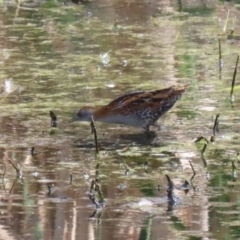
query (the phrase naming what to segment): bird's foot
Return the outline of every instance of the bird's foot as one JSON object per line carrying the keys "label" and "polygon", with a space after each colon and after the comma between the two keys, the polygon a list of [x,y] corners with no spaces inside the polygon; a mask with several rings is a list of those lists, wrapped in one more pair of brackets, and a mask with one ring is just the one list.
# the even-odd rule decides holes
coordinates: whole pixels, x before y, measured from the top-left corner
{"label": "bird's foot", "polygon": [[158,124],[155,123],[151,125],[151,126],[155,127],[157,131],[161,131],[162,130],[162,126]]}
{"label": "bird's foot", "polygon": [[147,134],[148,131],[149,133],[150,131],[150,127],[151,126],[147,125],[144,127],[143,128]]}

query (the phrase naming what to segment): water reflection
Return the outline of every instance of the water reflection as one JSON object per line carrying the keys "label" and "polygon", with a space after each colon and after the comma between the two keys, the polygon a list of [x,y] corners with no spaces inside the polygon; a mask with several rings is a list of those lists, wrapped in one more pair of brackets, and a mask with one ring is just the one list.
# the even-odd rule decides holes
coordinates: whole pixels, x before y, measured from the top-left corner
{"label": "water reflection", "polygon": [[7,93],[11,93],[9,92],[13,91],[13,84],[12,79],[6,79],[5,82],[5,92]]}
{"label": "water reflection", "polygon": [[[239,152],[239,119],[238,115],[239,101],[236,94],[233,109],[229,103],[229,88],[232,77],[232,67],[235,61],[232,57],[239,49],[237,37],[230,42],[221,35],[222,59],[224,63],[220,70],[221,82],[219,78],[218,34],[226,18],[227,10],[215,1],[108,1],[104,0],[85,4],[66,4],[62,2],[0,2],[0,29],[1,63],[0,74],[0,150],[2,175],[0,191],[0,239],[149,239],[222,239],[236,239],[239,235],[239,197],[237,152]],[[96,161],[93,139],[89,125],[67,123],[70,113],[75,112],[82,105],[103,105],[120,94],[134,90],[148,90],[171,85],[182,85],[191,82],[190,90],[171,112],[161,119],[162,130],[147,137],[144,133],[127,127],[98,124],[100,156]],[[210,140],[213,124],[210,118],[221,112],[221,119],[214,143],[209,142],[203,156],[193,140],[202,136]],[[93,179],[98,179],[101,192],[96,191],[94,198],[89,199],[89,191]],[[165,174],[169,175],[177,187],[171,192],[165,178]],[[229,4],[230,16],[238,16],[238,9]],[[107,206],[97,208],[103,198]],[[181,199],[181,204],[174,204],[174,198]],[[189,159],[197,174],[192,178],[193,173]],[[240,31],[236,20],[235,32]],[[142,202],[151,204],[143,207]],[[16,169],[22,172],[21,177]],[[184,189],[180,188],[185,181]]]}

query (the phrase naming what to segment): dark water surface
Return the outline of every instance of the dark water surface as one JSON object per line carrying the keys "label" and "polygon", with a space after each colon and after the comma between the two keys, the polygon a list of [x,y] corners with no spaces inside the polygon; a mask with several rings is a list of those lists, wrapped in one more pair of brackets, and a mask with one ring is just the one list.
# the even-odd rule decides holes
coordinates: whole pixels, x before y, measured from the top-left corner
{"label": "dark water surface", "polygon": [[[47,239],[90,239],[114,240],[119,239],[155,239],[240,239],[240,188],[238,172],[240,101],[237,75],[234,103],[230,102],[230,88],[240,43],[240,8],[237,2],[207,1],[112,1],[104,0],[81,4],[52,0],[46,1],[0,1],[0,155],[2,160],[0,164],[0,239]],[[67,123],[73,114],[82,106],[104,105],[117,96],[130,91],[159,89],[173,85],[182,86],[188,83],[190,87],[173,109],[160,119],[161,130],[147,135],[140,129],[111,124],[96,123],[100,153],[98,161],[95,156],[94,140],[89,123]],[[206,153],[200,154],[204,145],[203,141],[196,144],[195,140],[202,136],[209,140],[213,133],[214,118],[220,112],[219,124],[214,143],[207,143]],[[176,204],[167,202],[167,173],[176,186],[174,193],[182,200]],[[88,199],[91,183],[96,177],[100,183],[95,196],[97,203]],[[49,111],[53,111],[58,119],[56,128],[51,128]],[[219,66],[219,38],[221,42],[223,66]],[[188,190],[179,188],[186,180],[191,184]],[[97,209],[96,205],[104,200],[107,206]],[[229,9],[229,16],[225,32],[224,27]],[[190,162],[197,173],[194,177]]]}

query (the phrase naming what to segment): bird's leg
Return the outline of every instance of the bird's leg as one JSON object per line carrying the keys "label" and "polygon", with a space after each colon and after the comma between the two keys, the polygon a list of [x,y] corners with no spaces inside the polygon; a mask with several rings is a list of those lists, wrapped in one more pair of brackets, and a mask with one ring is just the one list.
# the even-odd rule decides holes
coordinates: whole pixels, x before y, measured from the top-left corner
{"label": "bird's leg", "polygon": [[161,126],[155,122],[150,125],[153,126],[157,128],[157,131],[160,131],[161,130]]}
{"label": "bird's leg", "polygon": [[158,124],[153,125],[157,128],[157,131],[160,131],[161,130],[161,126]]}
{"label": "bird's leg", "polygon": [[149,129],[150,125],[149,124],[143,127],[146,132],[149,132],[151,130]]}
{"label": "bird's leg", "polygon": [[150,124],[147,124],[147,125],[143,127],[145,131],[144,134],[146,137],[146,139],[150,140],[152,138],[152,134],[150,130]]}

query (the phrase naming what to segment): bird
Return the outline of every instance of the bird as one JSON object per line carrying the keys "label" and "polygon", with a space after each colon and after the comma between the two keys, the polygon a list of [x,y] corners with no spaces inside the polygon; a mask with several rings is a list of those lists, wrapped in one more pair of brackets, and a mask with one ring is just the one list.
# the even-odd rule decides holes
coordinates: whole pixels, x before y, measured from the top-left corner
{"label": "bird", "polygon": [[152,126],[158,127],[160,126],[156,123],[161,116],[171,109],[188,87],[190,85],[186,85],[178,88],[173,86],[166,88],[158,90],[148,91],[141,91],[131,92],[118,97],[105,106],[99,107],[82,107],[77,113],[77,114],[72,121],[86,121],[90,122],[92,118],[96,121],[110,123],[121,124],[144,129],[148,132],[151,125]]}

